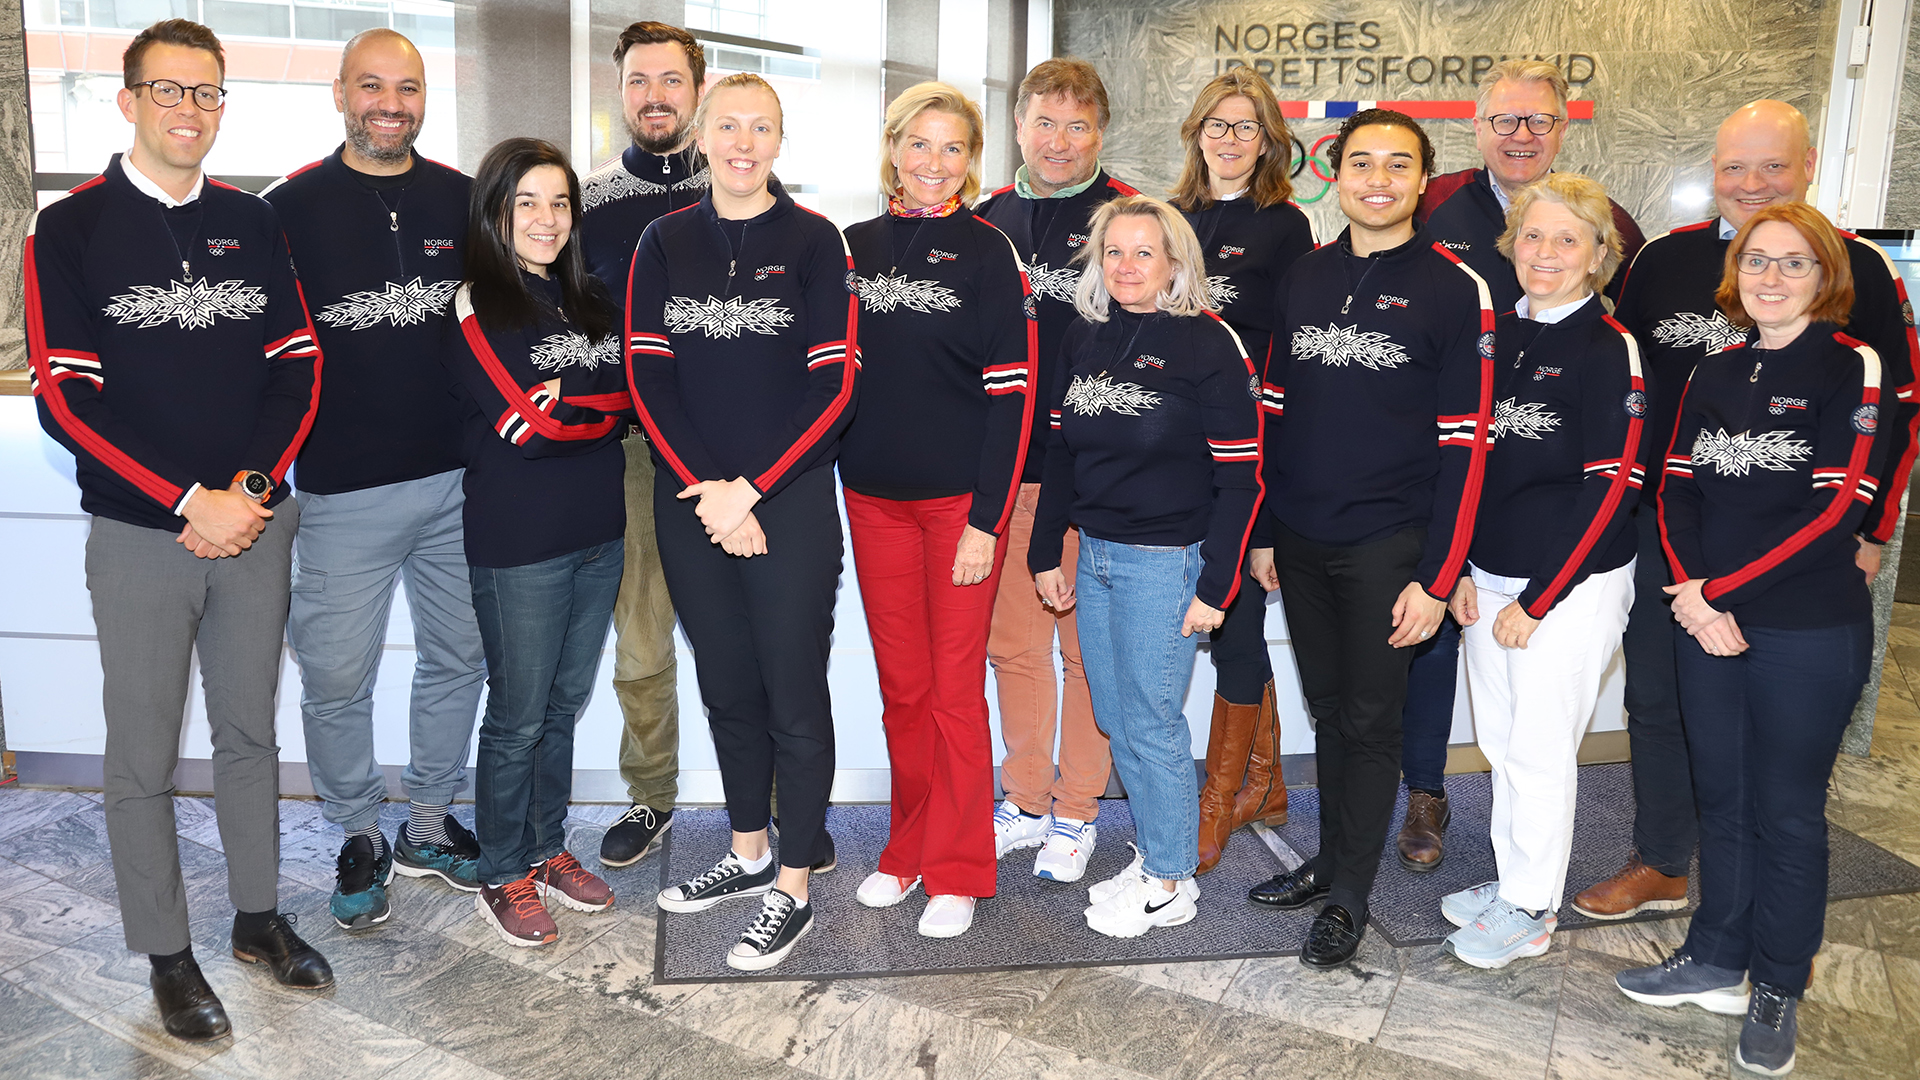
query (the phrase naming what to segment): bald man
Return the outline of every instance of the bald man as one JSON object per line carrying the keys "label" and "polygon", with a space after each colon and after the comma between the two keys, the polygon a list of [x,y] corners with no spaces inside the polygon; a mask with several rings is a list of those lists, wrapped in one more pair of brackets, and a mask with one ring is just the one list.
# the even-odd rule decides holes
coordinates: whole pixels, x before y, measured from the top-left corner
{"label": "bald man", "polygon": [[[1639,543],[1635,599],[1624,641],[1628,726],[1637,803],[1633,854],[1620,872],[1577,895],[1573,906],[1583,914],[1607,920],[1686,906],[1688,868],[1699,831],[1675,677],[1674,624],[1662,587],[1672,584],[1658,534],[1654,505],[1680,393],[1694,367],[1724,348],[1747,341],[1747,332],[1729,323],[1714,301],[1729,244],[1741,226],[1767,205],[1804,200],[1817,160],[1805,117],[1793,105],[1762,99],[1741,107],[1720,126],[1712,159],[1718,217],[1674,230],[1649,241],[1625,274],[1617,316],[1638,338],[1652,402],[1645,442],[1649,449],[1638,519]],[[1847,234],[1856,298],[1846,332],[1876,349],[1898,394],[1892,445],[1858,538],[1858,564],[1870,580],[1880,568],[1880,546],[1892,536],[1913,458],[1915,424],[1920,418],[1913,385],[1916,348],[1912,315],[1901,279],[1881,248]]]}
{"label": "bald man", "polygon": [[[424,119],[427,85],[421,54],[401,33],[375,28],[348,41],[333,90],[347,138],[333,154],[280,180],[265,193],[281,216],[327,364],[316,421],[293,473],[302,508],[288,634],[303,676],[302,716],[311,779],[326,818],[346,831],[329,910],[343,929],[371,928],[390,917],[386,886],[396,872],[476,892],[477,843],[447,810],[467,782],[466,763],[485,675],[464,553],[460,419],[438,354],[445,306],[461,279],[470,178],[412,152]],[[389,845],[377,819],[388,789],[374,750],[373,695],[396,581],[405,580],[414,651],[408,759],[401,776],[411,814]]]}

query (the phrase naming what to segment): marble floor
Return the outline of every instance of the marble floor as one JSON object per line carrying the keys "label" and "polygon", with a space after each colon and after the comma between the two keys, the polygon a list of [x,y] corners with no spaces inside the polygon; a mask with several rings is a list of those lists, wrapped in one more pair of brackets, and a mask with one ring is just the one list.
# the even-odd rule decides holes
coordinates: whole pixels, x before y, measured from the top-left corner
{"label": "marble floor", "polygon": [[[0,1073],[23,1078],[353,1078],[620,1077],[1019,1080],[1434,1078],[1727,1077],[1739,1019],[1635,1006],[1610,985],[1616,968],[1656,960],[1685,933],[1681,921],[1563,932],[1546,955],[1489,974],[1464,967],[1432,946],[1395,950],[1370,935],[1354,965],[1317,975],[1288,959],[804,983],[653,986],[654,859],[611,876],[621,898],[614,911],[593,917],[559,911],[560,944],[540,950],[509,949],[476,921],[468,895],[396,878],[390,923],[349,938],[325,914],[338,837],[308,800],[283,803],[282,905],[335,966],[337,987],[315,996],[284,989],[230,958],[223,944],[229,919],[219,835],[208,800],[176,801],[197,956],[231,1014],[237,1036],[208,1046],[177,1043],[161,1032],[146,986],[147,962],[124,950],[98,797],[84,792],[0,789]],[[1912,1078],[1920,1055],[1920,895],[1835,903],[1802,1017],[1797,1077]],[[1920,863],[1920,822],[1910,808],[1920,785],[1920,606],[1898,605],[1871,758],[1842,758],[1833,781],[1831,820]],[[590,851],[615,807],[579,807],[575,848]]]}

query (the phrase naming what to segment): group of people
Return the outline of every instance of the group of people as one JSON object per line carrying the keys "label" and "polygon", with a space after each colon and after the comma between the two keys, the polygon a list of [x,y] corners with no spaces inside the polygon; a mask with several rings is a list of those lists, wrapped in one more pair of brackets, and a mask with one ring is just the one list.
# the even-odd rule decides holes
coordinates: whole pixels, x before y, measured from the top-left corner
{"label": "group of people", "polygon": [[[1184,168],[1167,201],[1142,195],[1100,167],[1109,98],[1091,64],[1054,58],[1028,71],[1013,106],[1022,162],[1013,184],[981,199],[982,113],[953,86],[923,82],[889,103],[880,150],[886,213],[843,230],[795,202],[772,172],[784,138],[779,96],[752,73],[707,82],[702,47],[682,28],[636,22],[614,49],[631,147],[582,180],[552,144],[506,139],[468,176],[412,153],[424,115],[424,65],[405,36],[374,29],[347,43],[334,91],[346,142],[254,199],[200,173],[224,107],[222,46],[203,26],[175,19],[141,32],[123,58],[133,148],[37,219],[26,257],[30,350],[42,423],[77,456],[106,689],[106,812],[128,947],[151,956],[159,1011],[179,1038],[222,1038],[231,1026],[192,958],[169,798],[191,650],[202,656],[236,952],[298,988],[330,986],[331,969],[276,908],[274,680],[282,625],[301,669],[308,762],[326,817],[345,831],[330,914],[347,930],[385,922],[396,872],[475,893],[476,914],[515,947],[557,940],[547,903],[601,912],[614,892],[565,847],[575,725],[613,626],[629,806],[601,842],[603,866],[639,861],[671,826],[678,766],[672,626],[685,628],[721,769],[732,841],[710,870],[658,894],[667,918],[745,898],[759,903],[725,960],[743,971],[777,966],[814,925],[808,879],[837,865],[825,818],[836,758],[826,667],[842,553],[836,466],[880,682],[893,786],[889,842],[856,898],[883,909],[924,890],[919,933],[954,938],[970,929],[1008,851],[1036,848],[1035,877],[1079,882],[1097,845],[1098,799],[1117,770],[1136,825],[1132,863],[1088,890],[1087,927],[1120,938],[1188,922],[1233,830],[1287,815],[1264,597],[1278,590],[1316,739],[1321,844],[1304,865],[1251,887],[1251,903],[1317,910],[1299,957],[1324,970],[1354,957],[1402,780],[1409,794],[1397,855],[1410,872],[1440,865],[1450,815],[1442,775],[1462,650],[1478,742],[1492,766],[1495,880],[1439,899],[1458,959],[1488,969],[1549,948],[1571,856],[1578,747],[1611,655],[1624,644],[1637,809],[1631,862],[1572,901],[1596,919],[1683,905],[1697,841],[1703,902],[1679,951],[1617,980],[1634,1000],[1747,1015],[1737,1058],[1759,1073],[1791,1069],[1796,1009],[1823,931],[1826,780],[1871,659],[1871,581],[1914,453],[1913,320],[1891,263],[1804,203],[1815,159],[1804,116],[1773,100],[1743,105],[1719,129],[1713,160],[1718,217],[1647,241],[1594,179],[1550,170],[1566,130],[1567,82],[1550,63],[1506,60],[1482,81],[1474,132],[1486,167],[1437,177],[1428,134],[1403,113],[1371,108],[1344,121],[1325,155],[1348,227],[1319,247],[1291,196],[1292,138],[1270,85],[1245,67],[1208,81],[1181,127]],[[371,697],[395,583],[405,579],[416,642],[406,823],[387,839]],[[1203,786],[1182,704],[1203,634],[1218,672]],[[484,682],[472,833],[452,817]],[[992,666],[1006,751],[997,806],[984,676]]]}

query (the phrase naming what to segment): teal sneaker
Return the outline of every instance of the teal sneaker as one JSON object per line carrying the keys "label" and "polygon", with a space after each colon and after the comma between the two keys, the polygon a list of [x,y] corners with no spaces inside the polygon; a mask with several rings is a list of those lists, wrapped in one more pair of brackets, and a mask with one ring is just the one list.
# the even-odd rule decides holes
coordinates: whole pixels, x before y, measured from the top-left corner
{"label": "teal sneaker", "polygon": [[1472,921],[1447,937],[1443,947],[1465,963],[1481,969],[1500,969],[1517,958],[1537,956],[1548,951],[1552,934],[1557,925],[1557,916],[1549,910],[1537,918],[1507,901],[1496,898]]}
{"label": "teal sneaker", "polygon": [[394,874],[394,863],[390,852],[375,858],[371,838],[362,835],[349,837],[336,859],[337,875],[336,885],[330,900],[330,912],[338,925],[345,930],[365,929],[386,921],[392,914],[385,889]]}
{"label": "teal sneaker", "polygon": [[394,872],[407,877],[437,877],[455,889],[466,892],[478,892],[480,887],[477,877],[478,844],[473,835],[448,814],[443,822],[449,839],[446,843],[416,845],[408,838],[406,824],[402,824],[396,837],[393,852]]}

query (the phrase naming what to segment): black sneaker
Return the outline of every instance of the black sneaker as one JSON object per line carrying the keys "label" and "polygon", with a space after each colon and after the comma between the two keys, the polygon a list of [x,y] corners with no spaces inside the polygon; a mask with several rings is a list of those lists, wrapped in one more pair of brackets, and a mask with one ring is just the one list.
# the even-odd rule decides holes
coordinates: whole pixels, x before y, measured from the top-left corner
{"label": "black sneaker", "polygon": [[672,823],[673,811],[656,811],[642,804],[633,804],[607,830],[600,849],[599,859],[605,867],[624,867],[642,859],[658,845]]}
{"label": "black sneaker", "polygon": [[336,859],[336,885],[329,902],[330,913],[342,930],[364,929],[385,922],[391,914],[386,888],[395,874],[391,847],[376,859],[370,837],[361,835],[348,838]]}
{"label": "black sneaker", "polygon": [[1736,1049],[1736,1062],[1743,1070],[1770,1076],[1784,1075],[1794,1069],[1797,1034],[1797,997],[1777,987],[1756,981],[1752,986],[1749,1007]]}
{"label": "black sneaker", "polygon": [[756,971],[768,969],[781,963],[797,942],[809,932],[813,922],[811,905],[799,906],[792,897],[776,888],[766,894],[761,910],[725,958],[729,966],[739,970]]}
{"label": "black sneaker", "polygon": [[[832,836],[823,826],[821,832],[826,844],[826,851],[823,857],[811,865],[809,869],[811,874],[825,874],[837,869],[837,856]],[[770,821],[769,834],[774,840],[779,838],[779,820],[776,815]]]}
{"label": "black sneaker", "polygon": [[737,856],[730,852],[710,870],[684,883],[661,890],[657,897],[658,907],[671,913],[691,913],[706,910],[727,899],[765,895],[772,889],[779,869],[778,861],[770,859],[767,866],[757,873],[749,872]]}

